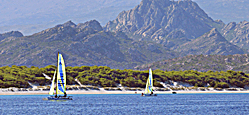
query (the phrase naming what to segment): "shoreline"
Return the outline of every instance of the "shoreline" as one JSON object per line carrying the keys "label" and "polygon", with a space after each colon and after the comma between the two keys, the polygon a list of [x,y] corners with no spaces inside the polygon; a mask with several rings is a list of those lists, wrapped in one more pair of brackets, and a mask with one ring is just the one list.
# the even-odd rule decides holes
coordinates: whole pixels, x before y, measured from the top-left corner
{"label": "shoreline", "polygon": [[[230,94],[236,93],[240,94],[238,93],[244,94],[249,93],[249,90],[245,91],[215,91],[217,90],[211,91],[186,91],[183,90],[179,91],[156,91],[153,93],[158,94],[172,94],[172,92],[176,92],[178,94],[223,94],[221,93],[225,94],[232,93]],[[142,91],[67,91],[68,96],[69,95],[73,94],[71,95],[78,94],[140,94],[144,92]],[[48,95],[48,92],[50,91],[23,91],[11,92],[7,91],[9,92],[0,92],[0,95]]]}

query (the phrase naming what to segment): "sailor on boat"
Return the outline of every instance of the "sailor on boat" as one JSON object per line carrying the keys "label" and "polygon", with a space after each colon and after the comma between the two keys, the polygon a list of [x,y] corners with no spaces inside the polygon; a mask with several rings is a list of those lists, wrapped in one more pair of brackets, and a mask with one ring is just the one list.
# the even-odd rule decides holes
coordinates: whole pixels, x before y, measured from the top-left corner
{"label": "sailor on boat", "polygon": [[[54,84],[56,80],[56,91],[55,96],[51,96],[46,99],[47,100],[72,100],[72,96],[67,96],[66,91],[66,78],[65,63],[63,58],[61,54],[58,51],[58,63],[57,68],[54,73],[54,75],[50,89],[49,95],[53,95],[54,93]],[[57,77],[56,75],[57,72]]]}

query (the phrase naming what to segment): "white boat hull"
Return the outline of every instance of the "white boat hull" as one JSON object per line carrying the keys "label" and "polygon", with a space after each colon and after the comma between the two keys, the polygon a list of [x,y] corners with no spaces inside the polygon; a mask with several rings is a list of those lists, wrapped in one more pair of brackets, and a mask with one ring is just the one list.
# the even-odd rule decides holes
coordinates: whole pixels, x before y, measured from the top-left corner
{"label": "white boat hull", "polygon": [[73,100],[72,97],[73,96],[64,97],[60,96],[56,97],[52,96],[51,97],[43,98],[43,100]]}
{"label": "white boat hull", "polygon": [[157,96],[157,94],[144,94],[141,96]]}

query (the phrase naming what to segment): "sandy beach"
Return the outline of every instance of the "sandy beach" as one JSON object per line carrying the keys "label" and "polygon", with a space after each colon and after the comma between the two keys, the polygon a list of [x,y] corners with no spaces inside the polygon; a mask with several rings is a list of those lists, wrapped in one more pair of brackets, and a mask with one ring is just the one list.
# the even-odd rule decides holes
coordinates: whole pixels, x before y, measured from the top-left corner
{"label": "sandy beach", "polygon": [[[212,93],[216,94],[214,93],[249,93],[249,90],[243,91],[215,91],[217,90],[209,91],[187,91],[181,90],[179,91],[156,91],[153,93],[158,94],[172,94],[172,92],[176,92],[178,94],[199,94]],[[73,94],[140,94],[144,92],[142,91],[67,91],[67,93],[68,95]],[[6,92],[0,92],[0,95],[48,95],[48,91],[18,91],[14,92],[8,91]]]}

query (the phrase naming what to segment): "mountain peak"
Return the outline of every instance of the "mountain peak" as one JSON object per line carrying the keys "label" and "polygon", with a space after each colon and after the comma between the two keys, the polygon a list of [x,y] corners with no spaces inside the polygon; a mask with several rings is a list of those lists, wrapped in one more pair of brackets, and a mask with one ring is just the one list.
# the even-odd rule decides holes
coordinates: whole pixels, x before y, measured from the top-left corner
{"label": "mountain peak", "polygon": [[200,42],[204,42],[202,43],[206,42],[210,42],[214,43],[223,42],[231,44],[220,34],[220,32],[215,28],[211,29],[210,31],[196,39],[197,40]]}
{"label": "mountain peak", "polygon": [[[138,40],[155,41],[164,45],[167,45],[167,43],[172,42],[175,44],[179,44],[180,39],[185,38],[189,40],[199,37],[212,29],[212,25],[217,25],[221,24],[214,21],[194,2],[190,0],[173,1],[171,0],[142,0],[140,4],[134,8],[128,11],[124,11],[119,14],[115,20],[109,22],[105,25],[104,29],[110,31],[122,31],[133,37]],[[171,32],[180,31],[184,34],[180,36],[182,38],[168,38]]]}
{"label": "mountain peak", "polygon": [[208,32],[200,37],[199,37],[196,39],[186,43],[177,48],[176,51],[183,52],[184,52],[187,54],[192,54],[196,55],[203,54],[207,55],[212,54],[226,55],[237,54],[243,54],[244,52],[242,49],[237,46],[232,44],[225,39],[218,31],[215,27]]}
{"label": "mountain peak", "polygon": [[11,31],[6,33],[0,34],[0,41],[6,38],[11,37],[23,37],[23,34],[21,32],[17,31]]}
{"label": "mountain peak", "polygon": [[80,28],[82,30],[88,28],[92,28],[94,30],[98,31],[102,31],[103,29],[99,22],[95,20],[92,20],[88,21],[84,23],[79,23],[76,27],[76,28]]}
{"label": "mountain peak", "polygon": [[141,3],[156,2],[165,2],[163,3],[167,2],[170,2],[170,0],[142,0]]}
{"label": "mountain peak", "polygon": [[233,22],[229,23],[222,28],[222,32],[224,37],[232,43],[242,48],[249,49],[249,22],[245,21],[241,21],[243,22],[240,22],[236,24],[236,22]]}
{"label": "mountain peak", "polygon": [[63,24],[64,27],[68,26],[75,27],[77,25],[75,24],[70,20]]}
{"label": "mountain peak", "polygon": [[208,35],[207,36],[207,37],[211,37],[216,35],[220,35],[220,34],[216,28],[212,28],[214,29],[211,29]]}
{"label": "mountain peak", "polygon": [[12,32],[8,32],[4,34],[7,35],[17,37],[23,37],[23,34],[21,32],[17,31],[10,31]]}

